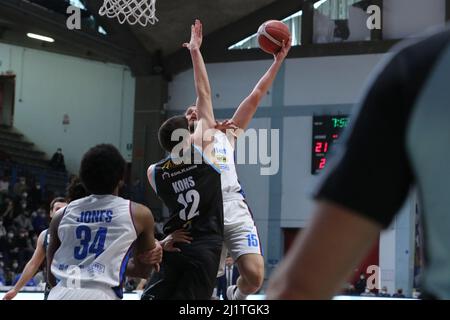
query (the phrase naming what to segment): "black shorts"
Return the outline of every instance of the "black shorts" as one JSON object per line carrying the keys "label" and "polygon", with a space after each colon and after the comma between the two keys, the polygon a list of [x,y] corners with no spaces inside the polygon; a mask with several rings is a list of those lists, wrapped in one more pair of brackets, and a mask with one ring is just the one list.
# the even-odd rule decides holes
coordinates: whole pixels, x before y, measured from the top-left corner
{"label": "black shorts", "polygon": [[179,246],[181,252],[170,252],[164,251],[160,272],[152,274],[141,298],[143,300],[210,300],[214,289],[216,285],[216,278],[220,261],[223,239],[209,239],[195,240],[190,244],[184,244]]}

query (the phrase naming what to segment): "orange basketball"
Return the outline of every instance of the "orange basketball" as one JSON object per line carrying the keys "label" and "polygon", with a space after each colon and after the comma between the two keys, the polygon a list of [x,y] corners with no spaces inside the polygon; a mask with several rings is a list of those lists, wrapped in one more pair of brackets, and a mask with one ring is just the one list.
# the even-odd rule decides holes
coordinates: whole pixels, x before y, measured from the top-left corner
{"label": "orange basketball", "polygon": [[258,37],[258,42],[261,49],[266,52],[270,54],[277,53],[281,49],[283,39],[287,43],[290,37],[290,32],[288,27],[283,22],[276,20],[270,20],[263,23],[259,28],[257,33]]}

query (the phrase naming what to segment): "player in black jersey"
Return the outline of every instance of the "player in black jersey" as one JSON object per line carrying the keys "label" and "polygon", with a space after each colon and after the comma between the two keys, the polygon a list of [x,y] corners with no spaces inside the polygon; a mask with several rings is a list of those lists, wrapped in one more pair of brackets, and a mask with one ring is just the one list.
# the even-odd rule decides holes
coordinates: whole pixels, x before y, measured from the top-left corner
{"label": "player in black jersey", "polygon": [[[202,26],[198,19],[192,27],[190,43],[184,45],[190,52],[193,64],[196,92],[197,90],[198,124],[191,139],[187,120],[183,115],[168,119],[159,129],[159,141],[163,149],[171,153],[169,157],[151,166],[148,171],[149,181],[155,191],[169,209],[171,217],[164,227],[164,233],[168,235],[179,229],[188,230],[193,239],[188,243],[177,243],[179,252],[164,252],[161,270],[151,278],[142,298],[159,300],[174,299],[181,300],[210,299],[215,286],[223,240],[223,208],[220,171],[211,161],[212,157],[208,150],[211,142],[204,133],[216,125],[213,113],[210,87],[204,62],[200,52],[202,37]],[[178,131],[185,137],[182,141],[174,141],[171,136]]]}

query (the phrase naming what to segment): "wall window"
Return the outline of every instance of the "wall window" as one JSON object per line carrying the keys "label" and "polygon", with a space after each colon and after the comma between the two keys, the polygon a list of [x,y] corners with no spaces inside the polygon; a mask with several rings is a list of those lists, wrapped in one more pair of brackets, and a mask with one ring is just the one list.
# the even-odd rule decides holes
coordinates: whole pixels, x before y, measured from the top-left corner
{"label": "wall window", "polygon": [[369,16],[366,12],[371,1],[363,0],[322,0],[315,3],[313,34],[313,43],[328,43],[350,41],[363,41],[371,39],[371,33],[367,26],[367,20]]}

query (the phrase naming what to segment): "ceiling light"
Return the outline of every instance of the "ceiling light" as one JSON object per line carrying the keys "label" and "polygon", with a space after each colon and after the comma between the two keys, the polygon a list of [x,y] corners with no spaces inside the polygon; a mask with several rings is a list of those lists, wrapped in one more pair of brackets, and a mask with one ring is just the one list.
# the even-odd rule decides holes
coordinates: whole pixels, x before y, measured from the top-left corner
{"label": "ceiling light", "polygon": [[56,41],[52,38],[36,34],[32,33],[27,33],[27,35],[30,39],[31,38],[43,41],[49,42],[53,42]]}

